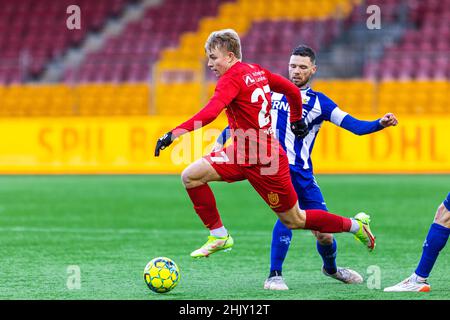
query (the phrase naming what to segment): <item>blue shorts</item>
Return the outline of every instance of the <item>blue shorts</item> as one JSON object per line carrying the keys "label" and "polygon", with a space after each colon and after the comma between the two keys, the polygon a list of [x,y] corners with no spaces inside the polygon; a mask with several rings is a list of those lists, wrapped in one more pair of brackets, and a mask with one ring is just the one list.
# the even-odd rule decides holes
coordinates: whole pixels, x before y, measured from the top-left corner
{"label": "blue shorts", "polygon": [[319,209],[323,210],[328,211],[326,204],[320,189],[313,175],[306,173],[301,173],[295,170],[290,169],[290,172],[292,183],[297,194],[300,208],[304,210],[307,209]]}

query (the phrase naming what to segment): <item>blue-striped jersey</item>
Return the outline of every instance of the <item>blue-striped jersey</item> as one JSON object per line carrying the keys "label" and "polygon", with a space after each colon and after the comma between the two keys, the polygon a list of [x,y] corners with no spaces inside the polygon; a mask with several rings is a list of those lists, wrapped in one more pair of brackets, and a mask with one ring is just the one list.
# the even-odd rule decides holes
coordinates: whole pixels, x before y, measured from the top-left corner
{"label": "blue-striped jersey", "polygon": [[[329,121],[357,135],[362,135],[372,133],[383,129],[379,119],[372,121],[368,121],[356,119],[346,112],[342,111],[332,100],[322,93],[314,91],[309,87],[301,90],[303,102],[303,117],[308,125],[309,133],[304,139],[299,139],[295,137],[290,128],[290,112],[289,105],[285,96],[281,94],[273,92],[271,96],[272,106],[271,110],[272,128],[286,153],[287,153],[291,170],[299,172],[304,178],[309,180],[313,178],[313,167],[311,159],[311,154],[314,146],[315,140],[322,125],[323,121]],[[223,145],[229,137],[230,132],[227,126],[218,138],[217,142]]]}
{"label": "blue-striped jersey", "polygon": [[[278,93],[272,93],[272,108],[271,110],[272,124],[275,134],[288,156],[291,169],[301,171],[307,175],[313,173],[313,167],[311,159],[311,154],[314,146],[315,140],[322,125],[323,121],[329,121],[339,126],[358,134],[365,134],[377,131],[383,128],[379,123],[379,120],[368,122],[355,119],[342,110],[330,99],[322,93],[314,91],[309,87],[301,90],[303,102],[303,115],[308,125],[310,132],[304,139],[296,139],[290,128],[289,115],[290,112],[289,105],[285,96]],[[346,123],[343,124],[345,118]]]}

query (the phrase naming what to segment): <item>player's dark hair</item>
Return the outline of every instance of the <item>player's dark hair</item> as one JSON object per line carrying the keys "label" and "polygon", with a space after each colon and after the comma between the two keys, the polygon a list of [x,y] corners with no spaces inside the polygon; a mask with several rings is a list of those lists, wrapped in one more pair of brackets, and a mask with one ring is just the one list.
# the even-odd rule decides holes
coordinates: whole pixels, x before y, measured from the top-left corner
{"label": "player's dark hair", "polygon": [[300,45],[293,49],[291,56],[292,55],[301,56],[305,57],[309,57],[312,63],[315,64],[316,60],[316,56],[314,51],[312,48],[305,45]]}

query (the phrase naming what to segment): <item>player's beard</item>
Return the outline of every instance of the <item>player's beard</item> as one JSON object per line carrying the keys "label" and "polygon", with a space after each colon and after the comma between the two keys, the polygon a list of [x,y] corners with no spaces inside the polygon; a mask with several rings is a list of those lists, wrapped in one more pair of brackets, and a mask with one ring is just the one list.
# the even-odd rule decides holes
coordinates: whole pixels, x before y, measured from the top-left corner
{"label": "player's beard", "polygon": [[[299,88],[301,88],[306,85],[309,81],[310,77],[304,77],[302,80],[299,79],[294,82],[294,80],[292,77],[291,82],[292,82]],[[300,80],[300,82],[298,81]]]}

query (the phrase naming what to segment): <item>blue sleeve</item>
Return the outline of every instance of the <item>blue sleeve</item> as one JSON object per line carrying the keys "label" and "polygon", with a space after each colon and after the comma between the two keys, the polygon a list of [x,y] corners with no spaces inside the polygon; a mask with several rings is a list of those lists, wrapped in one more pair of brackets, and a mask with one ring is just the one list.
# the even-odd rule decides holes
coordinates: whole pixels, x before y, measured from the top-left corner
{"label": "blue sleeve", "polygon": [[223,145],[224,145],[229,138],[230,138],[231,134],[229,126],[227,126],[222,132],[219,136],[216,141],[216,143]]}
{"label": "blue sleeve", "polygon": [[331,121],[331,115],[333,111],[337,106],[337,104],[328,97],[322,93],[317,92],[317,99],[319,99],[321,107],[322,113],[322,115],[321,115],[324,120]]}
{"label": "blue sleeve", "polygon": [[447,198],[443,201],[445,202],[443,202],[446,208],[446,209],[450,211],[450,193],[448,193]]}
{"label": "blue sleeve", "polygon": [[340,125],[343,128],[350,131],[355,134],[359,135],[363,135],[376,132],[381,130],[385,128],[379,123],[380,119],[378,119],[374,121],[367,121],[359,120],[355,118],[348,114],[347,114],[342,121]]}

